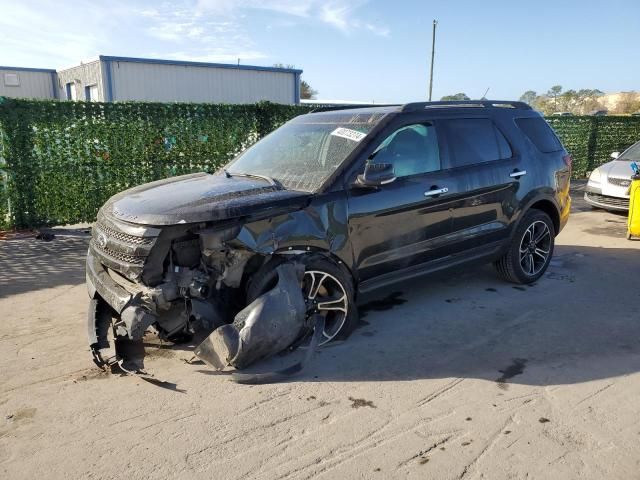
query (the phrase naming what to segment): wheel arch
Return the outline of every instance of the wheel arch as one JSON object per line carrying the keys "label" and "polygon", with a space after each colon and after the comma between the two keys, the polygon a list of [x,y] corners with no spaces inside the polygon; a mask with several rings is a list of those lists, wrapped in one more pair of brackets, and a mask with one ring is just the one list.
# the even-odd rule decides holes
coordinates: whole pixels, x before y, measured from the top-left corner
{"label": "wheel arch", "polygon": [[274,267],[290,258],[310,256],[322,256],[336,264],[340,268],[352,279],[354,291],[357,291],[357,279],[354,275],[349,265],[337,255],[328,250],[320,248],[313,248],[306,246],[295,247],[291,245],[285,249],[279,250],[270,255],[255,253],[248,261],[243,274],[242,286],[246,290],[253,275],[264,266],[271,262]]}
{"label": "wheel arch", "polygon": [[557,207],[551,200],[547,199],[540,199],[531,204],[526,210],[535,209],[542,211],[548,215],[551,219],[553,223],[554,228],[554,232],[557,237],[560,229],[560,213]]}
{"label": "wheel arch", "polygon": [[520,211],[519,217],[516,225],[511,232],[515,233],[526,212],[532,209],[537,209],[547,214],[553,223],[555,236],[559,235],[561,219],[560,214],[560,208],[552,196],[541,193],[534,196],[527,201],[524,205],[525,205]]}

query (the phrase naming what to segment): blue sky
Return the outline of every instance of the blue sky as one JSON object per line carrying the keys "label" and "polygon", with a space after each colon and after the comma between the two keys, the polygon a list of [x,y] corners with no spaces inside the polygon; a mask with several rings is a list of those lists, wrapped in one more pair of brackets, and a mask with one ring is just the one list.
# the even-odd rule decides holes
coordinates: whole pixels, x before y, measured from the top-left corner
{"label": "blue sky", "polygon": [[438,19],[433,99],[463,91],[473,98],[479,97],[489,88],[488,98],[516,99],[528,88],[541,92],[558,83],[566,89],[597,88],[609,92],[640,89],[640,0],[579,1],[545,0],[532,1],[406,0],[186,0],[176,2],[121,0],[65,1],[0,0],[0,65],[60,68],[73,65],[100,54],[235,63],[239,57],[241,63],[254,65],[291,64],[304,70],[303,78],[319,91],[319,98],[389,102],[424,100],[427,94],[432,19]]}

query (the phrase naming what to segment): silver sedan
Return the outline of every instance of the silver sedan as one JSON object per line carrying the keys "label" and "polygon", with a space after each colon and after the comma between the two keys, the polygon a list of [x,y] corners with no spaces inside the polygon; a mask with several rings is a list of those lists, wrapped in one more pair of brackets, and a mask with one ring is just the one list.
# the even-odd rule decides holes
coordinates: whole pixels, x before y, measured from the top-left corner
{"label": "silver sedan", "polygon": [[618,152],[613,152],[611,156],[613,160],[593,170],[589,178],[585,193],[585,200],[590,204],[595,207],[611,210],[628,211],[629,205],[629,189],[633,172],[631,165],[634,161],[640,164],[640,142],[637,142],[621,154]]}

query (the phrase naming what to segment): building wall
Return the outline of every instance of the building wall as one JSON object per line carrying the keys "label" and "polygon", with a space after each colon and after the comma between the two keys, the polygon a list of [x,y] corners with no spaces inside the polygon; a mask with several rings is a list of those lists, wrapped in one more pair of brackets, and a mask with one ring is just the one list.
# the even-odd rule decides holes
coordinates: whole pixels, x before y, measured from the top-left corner
{"label": "building wall", "polygon": [[[52,70],[24,68],[10,67],[0,67],[0,96],[4,96],[14,98],[33,98],[50,99],[55,98],[54,94],[55,76],[56,72]],[[5,83],[10,80],[15,78],[16,74],[18,78],[19,86],[10,86]],[[6,78],[5,74],[9,75]]]}
{"label": "building wall", "polygon": [[299,75],[294,72],[279,72],[273,71],[189,65],[180,65],[168,63],[134,62],[111,60],[104,60],[106,73],[105,78],[111,78],[112,101],[138,100],[143,101],[178,102],[205,102],[243,104],[266,100],[276,103],[291,104],[297,102]]}
{"label": "building wall", "polygon": [[105,82],[100,61],[96,60],[79,66],[57,71],[58,80],[57,84],[58,98],[62,100],[69,100],[67,94],[66,85],[71,82],[76,91],[76,100],[87,100],[85,88],[92,85],[97,85],[97,98],[91,98],[92,101],[108,101],[104,90]]}

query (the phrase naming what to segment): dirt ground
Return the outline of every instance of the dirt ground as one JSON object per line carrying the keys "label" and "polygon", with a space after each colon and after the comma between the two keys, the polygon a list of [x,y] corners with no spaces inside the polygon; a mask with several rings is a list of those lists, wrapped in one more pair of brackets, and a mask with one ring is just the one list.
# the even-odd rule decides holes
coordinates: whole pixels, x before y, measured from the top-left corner
{"label": "dirt ground", "polygon": [[[80,232],[59,231],[56,240],[17,239],[0,241],[0,478],[146,478],[303,479],[407,478],[490,479],[523,478],[563,479],[640,478],[640,243],[625,240],[626,217],[586,208],[577,190],[571,222],[557,239],[556,255],[545,277],[531,287],[512,286],[497,279],[489,265],[404,284],[362,300],[362,323],[348,341],[322,349],[302,375],[284,383],[260,386],[241,386],[201,365],[188,365],[192,347],[163,345],[148,340],[146,366],[158,381],[104,374],[92,366],[86,341],[85,320],[87,301],[83,265],[88,238]],[[290,364],[300,352],[274,359],[260,368]]]}

